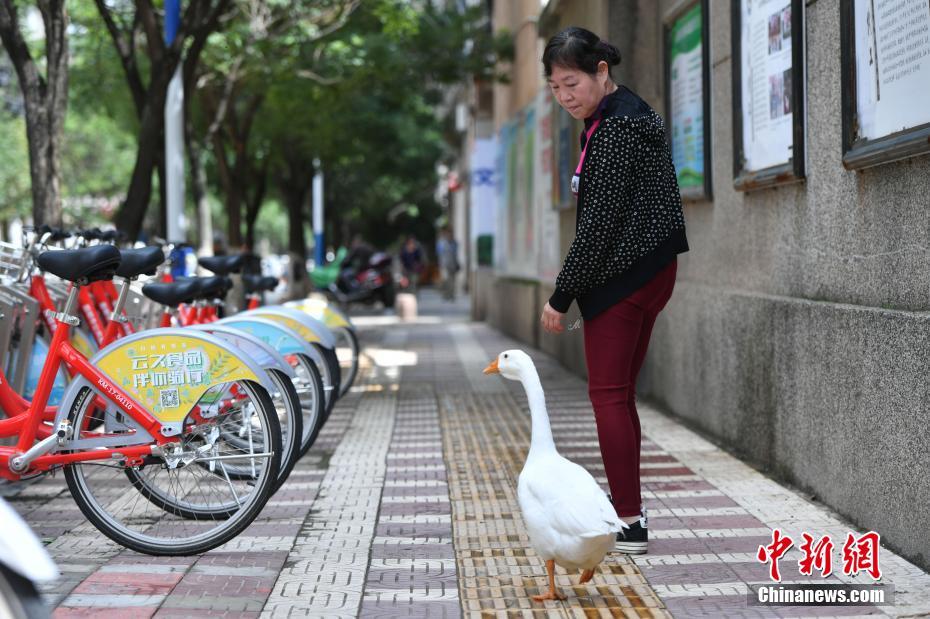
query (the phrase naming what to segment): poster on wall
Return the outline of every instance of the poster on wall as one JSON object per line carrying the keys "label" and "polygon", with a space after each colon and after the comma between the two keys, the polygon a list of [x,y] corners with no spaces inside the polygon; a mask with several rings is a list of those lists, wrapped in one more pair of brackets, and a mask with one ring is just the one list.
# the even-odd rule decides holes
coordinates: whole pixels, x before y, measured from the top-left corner
{"label": "poster on wall", "polygon": [[508,173],[508,271],[516,276],[531,277],[535,266],[535,238],[532,214],[533,202],[534,159],[533,154],[535,135],[535,110],[530,106],[520,113],[515,124],[514,138],[509,145],[507,175]]}
{"label": "poster on wall", "polygon": [[495,264],[501,272],[517,277],[536,278],[538,273],[536,226],[534,216],[535,152],[536,115],[534,104],[530,104],[513,119],[502,126],[499,136],[500,146],[499,158],[502,177],[498,193],[499,204],[501,205],[496,245],[499,249],[495,249]]}
{"label": "poster on wall", "polygon": [[497,210],[496,215],[496,232],[497,242],[493,244],[494,265],[497,270],[506,273],[508,269],[508,254],[507,247],[509,239],[508,225],[509,215],[509,203],[508,198],[511,175],[508,169],[508,153],[510,152],[515,132],[515,123],[512,121],[502,124],[497,137],[498,147],[496,154],[496,168],[497,172],[495,186]]}
{"label": "poster on wall", "polygon": [[683,198],[698,199],[710,198],[708,75],[708,54],[704,36],[707,29],[706,0],[703,0],[684,10],[666,26],[666,76],[667,106],[666,117],[669,127],[672,156]]}
{"label": "poster on wall", "polygon": [[733,64],[734,184],[737,189],[746,190],[800,180],[804,175],[804,144],[803,111],[804,75],[803,36],[794,35],[803,32],[803,0],[733,0],[732,23]]}
{"label": "poster on wall", "polygon": [[469,185],[470,199],[470,227],[472,249],[472,267],[481,266],[489,266],[493,264],[493,241],[496,230],[497,216],[497,150],[498,146],[496,138],[476,139],[470,160],[471,181]]}
{"label": "poster on wall", "polygon": [[844,165],[849,168],[866,167],[930,152],[930,54],[930,0],[842,0],[841,9],[843,84]]}
{"label": "poster on wall", "polygon": [[497,137],[495,155],[497,168],[495,194],[498,207],[494,235],[494,265],[501,275],[553,283],[561,266],[560,235],[560,213],[555,206],[556,194],[555,165],[558,158],[556,134],[557,118],[548,89],[537,94],[534,100],[509,121],[503,124]]}
{"label": "poster on wall", "polygon": [[554,283],[561,266],[559,212],[554,208],[556,195],[558,170],[554,169],[556,161],[556,143],[554,130],[557,125],[558,118],[551,94],[546,88],[537,95],[535,102],[537,124],[536,129],[536,138],[535,167],[536,173],[534,195],[534,217],[536,221],[538,248],[538,265],[536,274],[540,281]]}

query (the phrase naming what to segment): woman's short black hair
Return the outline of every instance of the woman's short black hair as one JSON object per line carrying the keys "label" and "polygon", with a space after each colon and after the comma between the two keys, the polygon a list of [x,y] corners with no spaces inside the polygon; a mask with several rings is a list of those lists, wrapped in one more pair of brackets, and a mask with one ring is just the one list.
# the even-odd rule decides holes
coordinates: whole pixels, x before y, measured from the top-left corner
{"label": "woman's short black hair", "polygon": [[580,27],[573,26],[560,31],[549,40],[545,48],[543,59],[545,74],[547,78],[551,76],[553,66],[557,65],[568,68],[581,70],[589,74],[596,74],[599,62],[603,61],[607,63],[609,73],[611,66],[621,64],[621,54],[617,47],[601,39],[591,31]]}

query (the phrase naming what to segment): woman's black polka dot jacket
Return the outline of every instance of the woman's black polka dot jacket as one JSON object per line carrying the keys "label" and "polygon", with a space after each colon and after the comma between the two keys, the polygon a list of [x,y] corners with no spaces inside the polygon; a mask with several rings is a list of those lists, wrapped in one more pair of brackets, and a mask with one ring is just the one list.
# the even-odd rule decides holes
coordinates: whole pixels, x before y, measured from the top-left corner
{"label": "woman's black polka dot jacket", "polygon": [[[556,282],[556,290],[549,301],[554,310],[565,313],[573,300],[577,301],[583,317],[589,320],[629,295],[647,282],[680,253],[688,251],[680,193],[662,118],[639,97],[621,85],[599,107],[600,123],[591,138],[581,173],[576,218],[576,234]],[[594,119],[586,120],[586,130]]]}

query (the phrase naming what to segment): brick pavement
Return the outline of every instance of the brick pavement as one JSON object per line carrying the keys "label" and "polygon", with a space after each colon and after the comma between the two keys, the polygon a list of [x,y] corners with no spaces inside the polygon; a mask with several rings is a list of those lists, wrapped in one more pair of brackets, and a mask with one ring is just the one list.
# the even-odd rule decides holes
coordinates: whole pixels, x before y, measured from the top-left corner
{"label": "brick pavement", "polygon": [[[528,546],[514,492],[529,440],[529,418],[521,385],[481,374],[481,369],[503,349],[522,346],[488,327],[464,322],[460,304],[431,313],[429,293],[420,307],[427,315],[413,324],[400,324],[385,315],[359,319],[365,361],[357,385],[338,405],[315,446],[253,524],[236,540],[200,557],[153,558],[126,551],[108,541],[83,521],[60,476],[29,485],[0,488],[46,542],[62,571],[62,578],[44,591],[57,617],[456,617],[461,616],[668,617],[930,616],[930,576],[884,548],[882,552],[883,582],[897,586],[895,607],[825,608],[747,607],[745,595],[750,585],[767,582],[767,568],[754,559],[758,545],[770,542],[774,526],[796,537],[804,530],[837,538],[854,529],[827,510],[765,478],[646,404],[640,406],[644,433],[642,471],[645,500],[650,512],[650,553],[637,558],[611,555],[588,585],[577,586],[577,576],[558,573],[558,583],[570,597],[564,602],[534,603],[528,598],[545,586],[544,567]],[[558,449],[605,483],[585,384],[544,355],[533,351],[546,394]],[[786,582],[819,582],[798,576],[794,548],[781,563]]]}

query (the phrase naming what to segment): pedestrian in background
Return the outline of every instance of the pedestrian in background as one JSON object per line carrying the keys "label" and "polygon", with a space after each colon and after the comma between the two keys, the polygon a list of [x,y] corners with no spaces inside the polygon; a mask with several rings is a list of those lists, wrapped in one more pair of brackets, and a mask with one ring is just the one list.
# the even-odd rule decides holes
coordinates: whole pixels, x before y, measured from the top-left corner
{"label": "pedestrian in background", "polygon": [[570,27],[552,37],[543,54],[544,71],[555,99],[574,118],[584,120],[580,157],[571,186],[577,198],[575,237],[556,281],[555,291],[543,309],[541,324],[547,332],[562,333],[562,318],[575,300],[583,317],[589,396],[594,410],[603,462],[617,515],[631,526],[618,534],[616,549],[637,555],[647,550],[647,521],[640,490],[640,423],[635,404],[635,383],[646,353],[655,319],[671,297],[676,276],[677,255],[688,250],[679,189],[662,118],[636,94],[612,80],[610,67],[621,63],[619,50],[584,28]]}
{"label": "pedestrian in background", "polygon": [[456,275],[459,269],[458,256],[458,243],[454,240],[450,227],[444,227],[441,232],[436,248],[438,261],[441,275],[441,289],[443,299],[451,301],[455,299],[455,281]]}
{"label": "pedestrian in background", "polygon": [[416,295],[420,276],[425,266],[422,247],[413,234],[410,234],[406,239],[401,248],[399,256],[402,266],[404,276],[407,280],[407,291]]}

